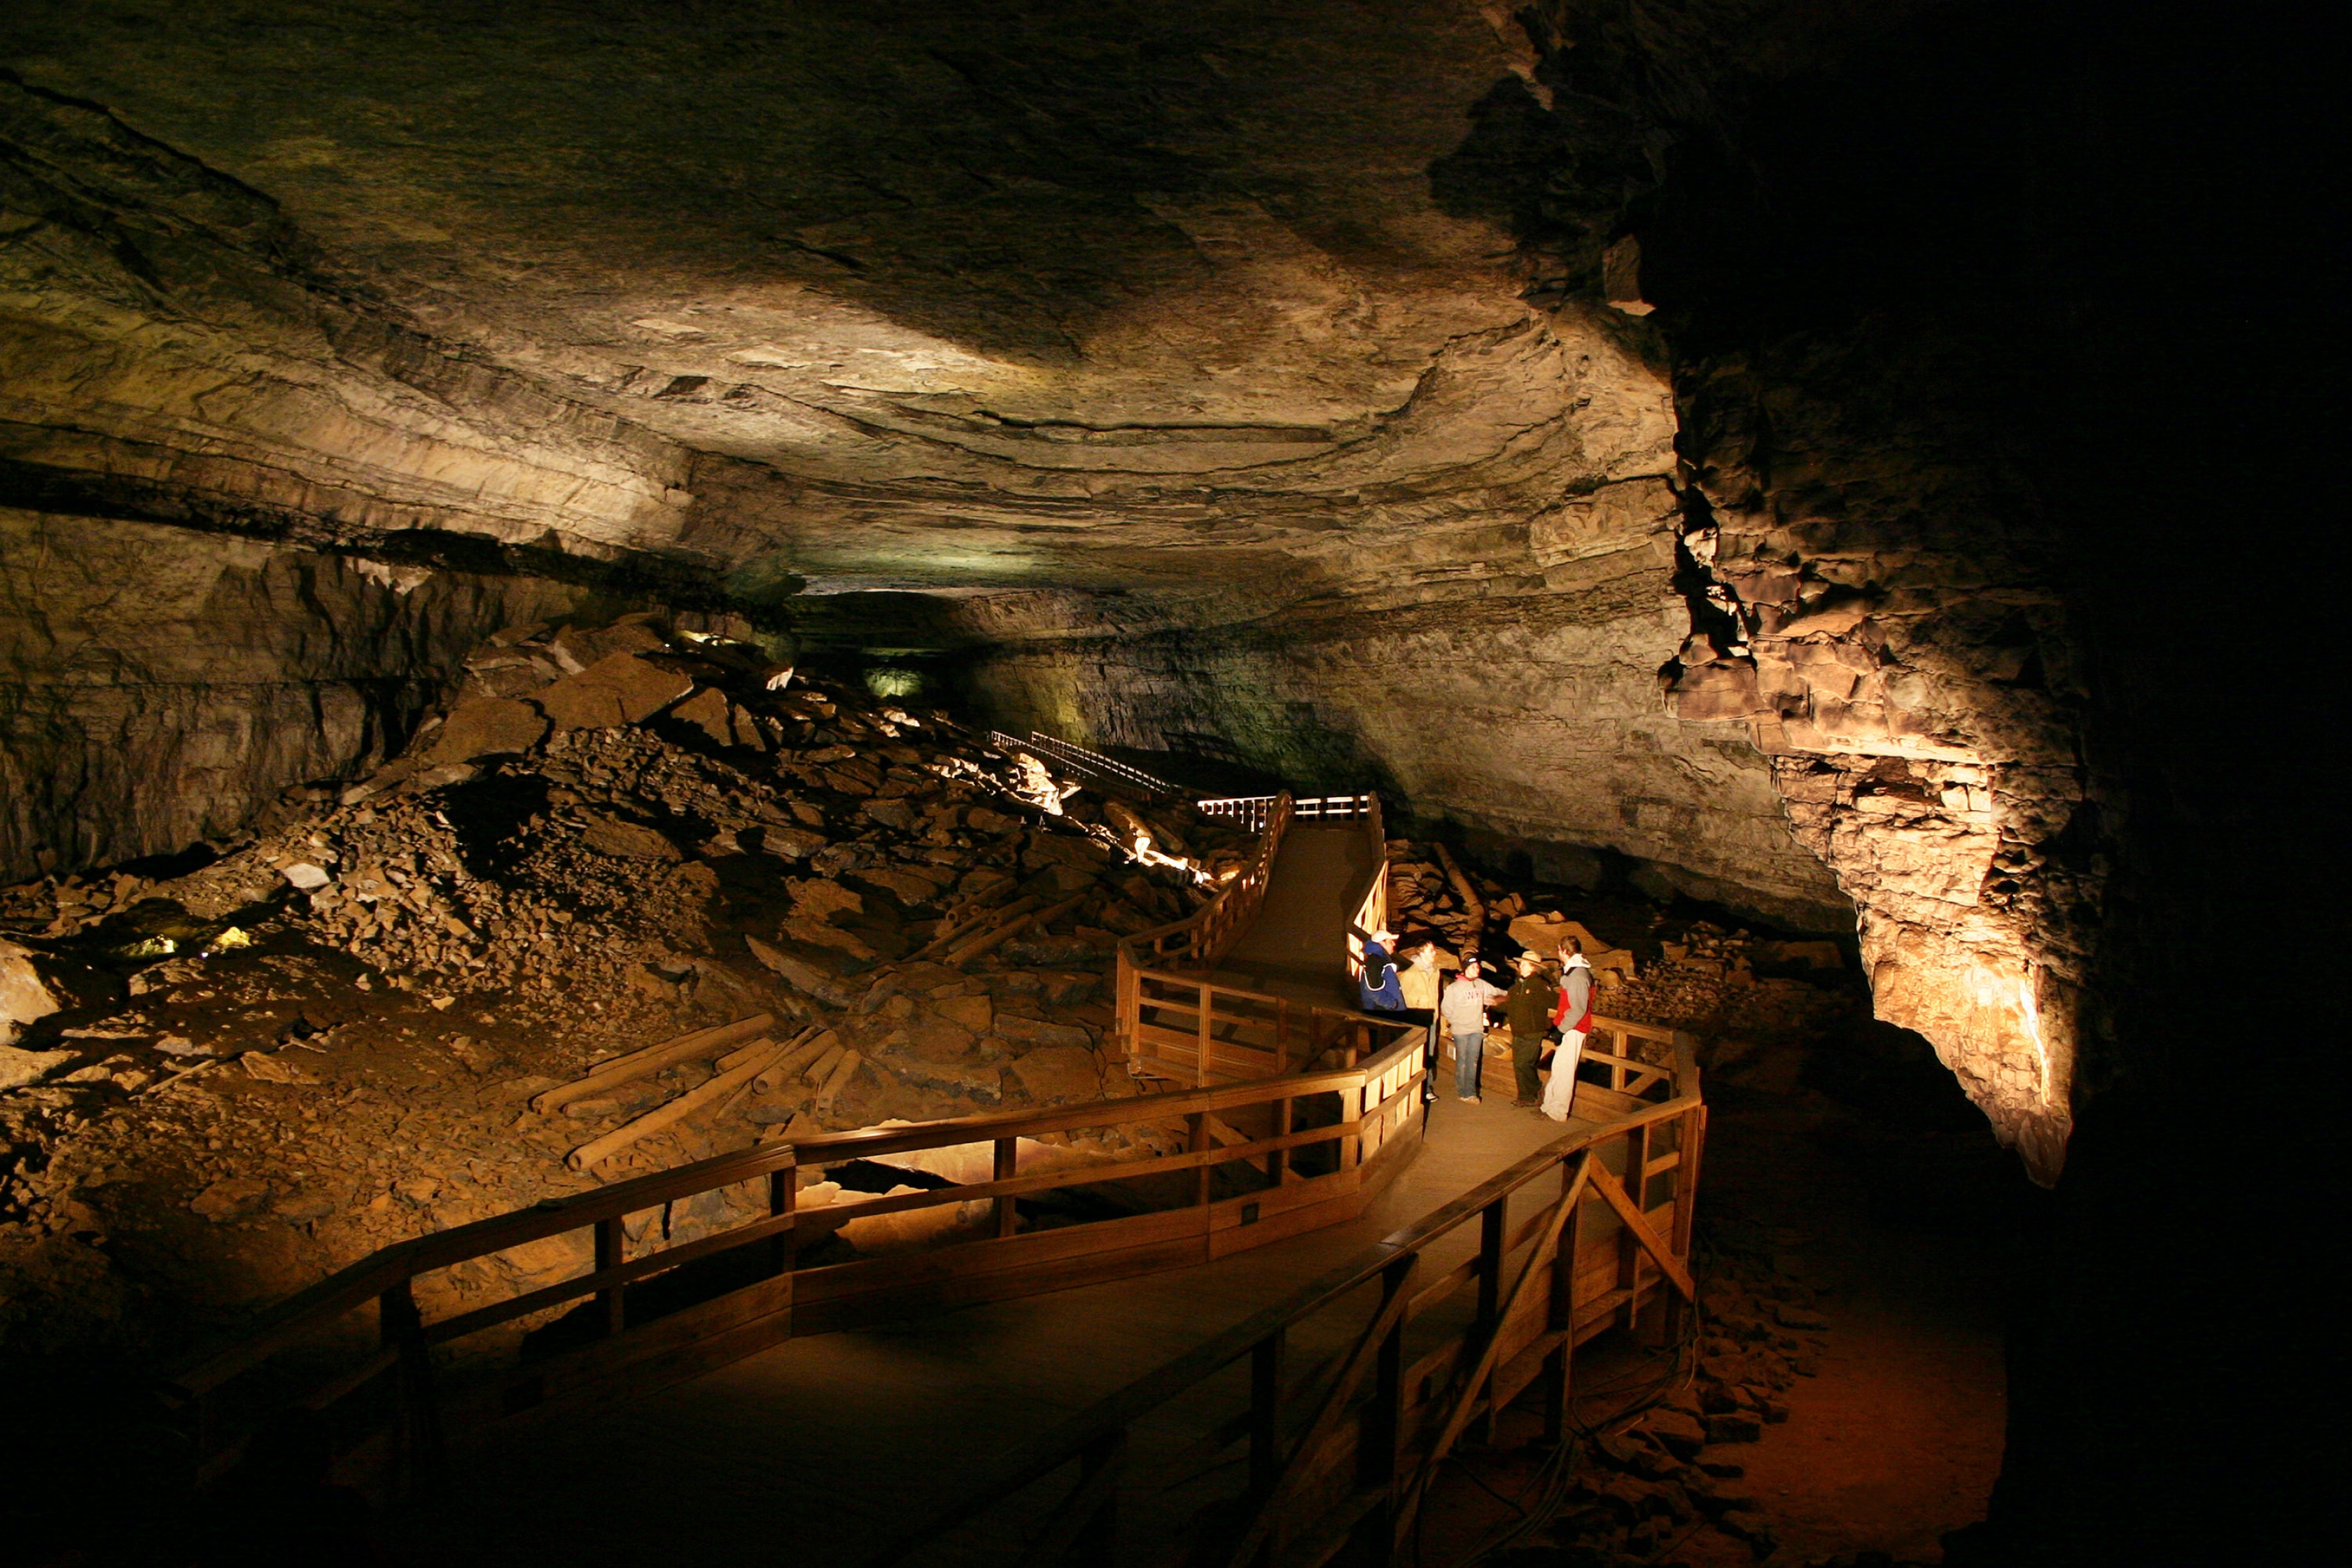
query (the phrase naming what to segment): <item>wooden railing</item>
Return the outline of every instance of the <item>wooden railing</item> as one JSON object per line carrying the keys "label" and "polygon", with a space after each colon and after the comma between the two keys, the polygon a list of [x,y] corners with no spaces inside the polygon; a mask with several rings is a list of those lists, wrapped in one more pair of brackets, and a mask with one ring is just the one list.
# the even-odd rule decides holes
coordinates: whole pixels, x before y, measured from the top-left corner
{"label": "wooden railing", "polygon": [[[334,1412],[369,1431],[350,1472],[377,1469],[394,1489],[438,1462],[444,1434],[648,1388],[792,1338],[944,1308],[1191,1265],[1354,1216],[1408,1159],[1420,1136],[1421,1033],[1365,1018],[1343,1067],[1259,1081],[875,1131],[821,1134],[728,1154],[392,1246],[289,1300],[172,1380],[191,1417],[206,1475],[219,1474],[237,1451],[228,1434],[290,1403]],[[888,1196],[850,1194],[820,1208],[799,1205],[801,1185],[831,1167],[955,1148],[988,1179]],[[862,1219],[978,1202],[986,1215],[926,1249],[803,1267],[799,1253]],[[435,1313],[455,1277],[489,1278],[498,1260],[572,1237],[586,1265],[560,1281]],[[659,1214],[665,1236],[673,1206],[707,1194],[731,1194],[734,1224],[631,1258],[629,1218]],[[705,1300],[640,1321],[640,1286],[688,1265],[739,1268]],[[1134,1213],[1026,1225],[1021,1209],[1069,1187],[1088,1189],[1084,1215],[1120,1203]],[[1143,1152],[1094,1157],[1040,1141],[1105,1129],[1131,1129]],[[590,1301],[562,1326],[581,1344],[533,1360],[522,1332]],[[461,1342],[480,1347],[468,1364],[445,1365]]]}
{"label": "wooden railing", "polygon": [[1129,972],[1143,968],[1164,970],[1210,970],[1248,927],[1262,906],[1283,837],[1292,819],[1287,795],[1276,796],[1261,829],[1258,845],[1247,865],[1207,904],[1187,918],[1122,940],[1118,946],[1122,1023],[1127,1016]]}
{"label": "wooden railing", "polygon": [[[1379,921],[1384,910],[1387,868],[1382,810],[1378,795],[1370,793],[1296,802],[1287,794],[1201,802],[1201,809],[1256,827],[1263,837],[1251,865],[1219,900],[1184,921],[1128,939],[1118,949],[1117,1036],[1135,1072],[1203,1084],[1219,1078],[1250,1077],[1305,1068],[1332,1053],[1365,1048],[1349,1034],[1373,1020],[1352,1009],[1319,1006],[1271,994],[1215,984],[1207,976],[1261,909],[1283,836],[1300,816],[1361,821],[1370,839],[1372,868],[1349,900],[1354,926]],[[1351,981],[1360,973],[1362,931],[1351,928],[1344,951],[1330,955]]]}
{"label": "wooden railing", "polygon": [[[1293,799],[1293,815],[1301,819],[1343,819],[1376,815],[1380,809],[1377,795],[1361,794]],[[1260,795],[1241,797],[1220,797],[1197,801],[1196,807],[1205,815],[1234,818],[1253,830],[1260,831],[1278,795]]]}
{"label": "wooden railing", "polygon": [[[1354,1545],[1361,1562],[1395,1560],[1439,1464],[1465,1434],[1478,1431],[1523,1392],[1538,1390],[1547,1430],[1557,1440],[1570,1420],[1576,1347],[1612,1327],[1676,1338],[1695,1292],[1687,1259],[1706,1118],[1689,1036],[1597,1018],[1585,1067],[1623,1089],[1580,1083],[1578,1115],[1603,1124],[1579,1128],[1276,1304],[1086,1410],[984,1476],[964,1496],[867,1559],[867,1568],[922,1563],[1167,1561],[1316,1568]],[[1162,1448],[1197,1432],[1181,1453],[1130,1462],[1130,1436],[1141,1428]],[[1295,1364],[1320,1345],[1329,1352],[1304,1373]],[[1057,1499],[1042,1484],[1076,1469]],[[1245,1458],[1221,1465],[1222,1455],[1246,1443]]]}
{"label": "wooden railing", "polygon": [[1027,751],[1105,781],[1124,784],[1152,795],[1174,795],[1181,793],[1177,786],[1097,752],[1033,730],[1025,741],[996,730],[990,732],[992,743],[1003,751]]}

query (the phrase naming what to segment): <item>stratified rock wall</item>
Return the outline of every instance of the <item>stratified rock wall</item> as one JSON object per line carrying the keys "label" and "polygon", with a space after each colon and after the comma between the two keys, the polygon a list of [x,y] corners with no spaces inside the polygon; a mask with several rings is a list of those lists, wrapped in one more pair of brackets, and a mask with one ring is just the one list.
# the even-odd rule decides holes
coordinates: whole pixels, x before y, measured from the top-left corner
{"label": "stratified rock wall", "polygon": [[1881,336],[1696,362],[1679,377],[1685,448],[1700,500],[1686,516],[1684,550],[1705,581],[1697,635],[1669,670],[1675,708],[1686,718],[1745,721],[1771,765],[1798,837],[1832,868],[1854,904],[1878,1016],[1924,1034],[2039,1180],[2055,1180],[2071,1127],[2077,1003],[2102,878],[2094,779],[2081,759],[2084,681],[2062,609],[2042,505],[1965,411],[1938,405],[1922,389],[1967,383],[1953,363],[1921,364],[1936,339],[1889,354]]}
{"label": "stratified rock wall", "polygon": [[1092,637],[1053,636],[1023,616],[1077,616],[1066,603],[971,607],[998,639],[973,659],[968,678],[1004,726],[1154,750],[1218,746],[1308,793],[1378,787],[1401,816],[1452,823],[1527,850],[1540,874],[1574,883],[1598,870],[1591,850],[1609,848],[1643,863],[1634,875],[1652,892],[1687,891],[1805,929],[1851,929],[1852,910],[1811,849],[1793,838],[1767,761],[1739,728],[1678,720],[1661,704],[1656,672],[1687,637],[1690,612],[1673,586],[1675,499],[1660,479],[1615,484],[1572,499],[1485,561],[1458,562],[1403,604],[1399,581],[1218,625],[1123,633],[1097,613]]}
{"label": "stratified rock wall", "polygon": [[0,880],[174,849],[241,826],[290,784],[349,773],[389,754],[482,637],[504,626],[567,612],[588,599],[587,591],[545,581],[399,567],[246,539],[149,524],[0,510]]}

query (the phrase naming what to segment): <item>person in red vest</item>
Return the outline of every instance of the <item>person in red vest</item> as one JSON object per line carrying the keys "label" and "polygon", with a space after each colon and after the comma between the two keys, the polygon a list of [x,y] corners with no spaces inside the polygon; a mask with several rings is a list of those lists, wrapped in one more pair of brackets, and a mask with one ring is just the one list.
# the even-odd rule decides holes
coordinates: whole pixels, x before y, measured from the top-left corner
{"label": "person in red vest", "polygon": [[1542,1113],[1555,1121],[1565,1121],[1572,1110],[1576,1075],[1584,1041],[1591,1026],[1593,974],[1577,937],[1565,937],[1560,951],[1562,964],[1559,999],[1550,1022],[1561,1032],[1541,1107]]}

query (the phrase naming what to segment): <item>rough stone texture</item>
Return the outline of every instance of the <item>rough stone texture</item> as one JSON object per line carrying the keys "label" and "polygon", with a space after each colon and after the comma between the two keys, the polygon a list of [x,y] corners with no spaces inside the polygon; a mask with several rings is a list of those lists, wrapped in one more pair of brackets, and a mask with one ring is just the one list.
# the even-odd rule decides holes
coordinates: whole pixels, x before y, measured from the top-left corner
{"label": "rough stone texture", "polygon": [[536,708],[525,702],[487,696],[471,700],[456,706],[433,739],[427,757],[434,763],[468,762],[486,756],[526,752],[548,734],[550,721]]}
{"label": "rough stone texture", "polygon": [[2095,818],[2081,756],[2084,689],[2050,568],[2048,533],[2032,494],[1984,449],[1969,420],[1894,389],[1927,379],[1856,344],[1765,365],[1737,358],[1694,368],[1683,379],[1683,443],[1696,479],[1682,546],[1709,583],[1696,633],[1668,673],[1671,699],[1685,717],[1742,721],[1771,766],[1798,838],[1832,869],[1855,908],[1878,1016],[1924,1034],[2041,1181],[2055,1181],[2071,1129],[2075,1016],[2101,876],[2095,867],[2052,847]]}
{"label": "rough stone texture", "polygon": [[58,1011],[63,1004],[40,975],[28,952],[14,943],[0,939],[0,1047],[9,1046],[27,1025]]}
{"label": "rough stone texture", "polygon": [[478,640],[504,626],[563,613],[588,599],[583,591],[541,579],[421,569],[396,578],[362,561],[268,542],[149,524],[0,510],[0,878],[14,879],[183,847],[241,826],[288,785],[362,769],[394,752]]}

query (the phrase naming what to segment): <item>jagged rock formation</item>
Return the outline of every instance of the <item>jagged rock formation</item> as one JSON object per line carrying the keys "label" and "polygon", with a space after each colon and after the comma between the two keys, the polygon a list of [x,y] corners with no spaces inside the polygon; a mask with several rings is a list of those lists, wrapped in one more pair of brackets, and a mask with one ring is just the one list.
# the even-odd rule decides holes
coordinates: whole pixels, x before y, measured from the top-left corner
{"label": "jagged rock formation", "polygon": [[[1131,826],[1181,815],[1192,858],[1131,864],[1096,794],[1056,784],[1051,810],[1024,796],[1025,771],[935,715],[794,683],[754,645],[638,617],[508,626],[467,653],[457,688],[394,759],[344,787],[274,804],[260,831],[226,837],[205,865],[0,888],[0,1352],[184,1343],[188,1322],[289,1291],[385,1243],[614,1177],[707,1156],[797,1126],[847,1127],[1139,1092],[1107,1058],[1103,970],[1116,938],[1180,919],[1244,858],[1246,835],[1178,806],[1115,807]],[[624,1047],[746,1016],[763,1022],[589,1094],[546,1095]],[[633,1120],[713,1081],[713,1058],[765,1029],[796,1053],[639,1136]],[[578,1260],[558,1245],[525,1250],[507,1272],[550,1281]],[[913,1245],[913,1237],[855,1223],[845,1246]],[[721,1218],[705,1203],[665,1221],[677,1238]],[[460,1300],[490,1282],[477,1272],[438,1285]]]}

